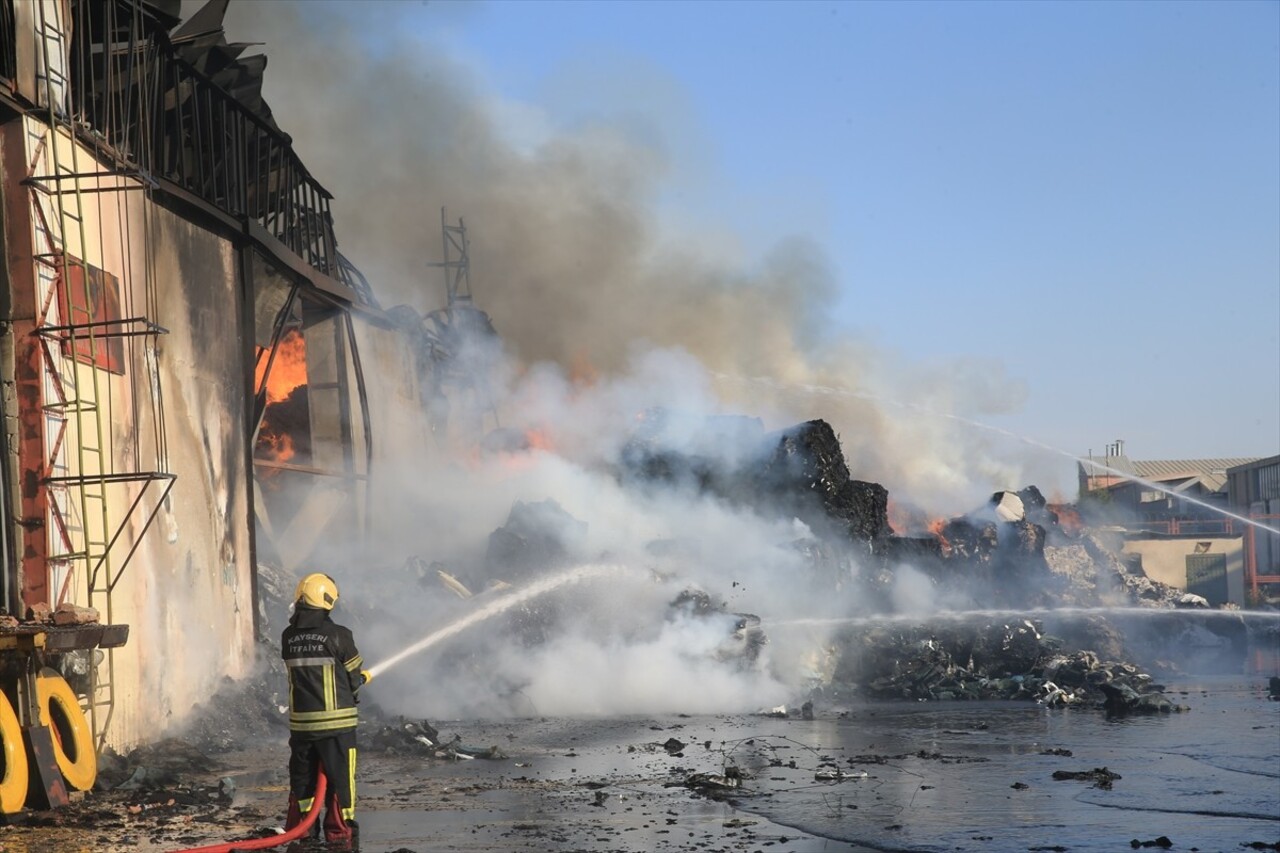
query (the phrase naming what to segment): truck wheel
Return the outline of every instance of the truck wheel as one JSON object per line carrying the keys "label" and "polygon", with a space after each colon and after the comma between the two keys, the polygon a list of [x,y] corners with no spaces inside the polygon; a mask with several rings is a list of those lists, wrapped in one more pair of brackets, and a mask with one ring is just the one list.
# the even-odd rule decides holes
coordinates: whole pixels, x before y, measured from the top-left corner
{"label": "truck wheel", "polygon": [[45,668],[37,676],[36,686],[40,723],[50,727],[58,766],[70,789],[89,791],[96,780],[97,764],[92,733],[75,693],[64,679],[56,670]]}
{"label": "truck wheel", "polygon": [[0,776],[0,813],[9,814],[20,811],[24,805],[28,788],[28,763],[22,730],[12,705],[5,694],[0,693],[0,755],[3,761],[3,772]]}

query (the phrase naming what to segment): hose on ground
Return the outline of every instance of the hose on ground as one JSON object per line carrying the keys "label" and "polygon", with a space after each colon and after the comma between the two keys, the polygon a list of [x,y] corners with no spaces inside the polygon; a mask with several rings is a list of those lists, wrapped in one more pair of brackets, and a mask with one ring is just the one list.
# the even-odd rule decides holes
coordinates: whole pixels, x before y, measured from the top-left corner
{"label": "hose on ground", "polygon": [[263,850],[283,845],[298,839],[308,832],[315,823],[323,806],[327,785],[325,774],[322,770],[318,775],[315,793],[312,806],[298,825],[282,834],[240,841],[222,843],[194,848],[185,848],[172,853],[233,853],[240,851]]}

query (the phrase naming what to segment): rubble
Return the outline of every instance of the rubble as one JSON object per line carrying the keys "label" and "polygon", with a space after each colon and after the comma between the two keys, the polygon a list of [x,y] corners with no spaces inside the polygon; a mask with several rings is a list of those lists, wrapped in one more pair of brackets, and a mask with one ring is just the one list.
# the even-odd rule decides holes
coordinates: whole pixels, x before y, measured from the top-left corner
{"label": "rubble", "polygon": [[277,648],[260,642],[256,647],[256,659],[249,676],[237,681],[226,677],[208,701],[194,709],[180,729],[183,738],[196,749],[213,755],[243,748],[247,740],[282,741],[288,738],[288,715],[287,676]]}
{"label": "rubble", "polygon": [[706,773],[691,773],[683,781],[667,783],[664,787],[686,787],[710,799],[732,801],[729,797],[741,789],[747,774],[737,766],[727,766],[722,774]]}
{"label": "rubble", "polygon": [[1190,710],[1186,706],[1173,704],[1163,693],[1161,689],[1156,689],[1158,685],[1146,685],[1146,692],[1139,692],[1131,683],[1104,683],[1098,685],[1105,696],[1103,706],[1108,713],[1116,716],[1165,714]]}
{"label": "rubble", "polygon": [[222,765],[206,753],[184,740],[173,738],[167,738],[139,747],[123,756],[108,748],[100,756],[98,777],[94,788],[98,790],[154,791],[161,790],[170,793],[196,769],[204,773],[221,769]]}
{"label": "rubble", "polygon": [[493,576],[509,580],[515,580],[566,565],[572,553],[585,537],[587,525],[570,515],[555,500],[545,500],[538,502],[515,502],[504,525],[490,533],[485,562]]}
{"label": "rubble", "polygon": [[794,514],[819,533],[828,530],[850,541],[874,542],[890,534],[887,511],[888,492],[882,485],[852,479],[835,431],[825,420],[814,420],[766,437],[765,442],[774,444],[772,453],[753,475],[767,499],[794,510]]}
{"label": "rubble", "polygon": [[1139,606],[1173,608],[1184,594],[1181,590],[1152,580],[1144,574],[1136,557],[1115,552],[1096,533],[1084,532],[1070,543],[1045,546],[1045,557],[1051,571],[1062,580],[1063,593],[1056,603],[1060,606]]}
{"label": "rubble", "polygon": [[[670,424],[671,414],[653,409],[623,450],[620,478],[685,485],[769,515],[798,518],[820,537],[845,545],[877,542],[890,534],[887,512],[887,491],[879,484],[853,480],[843,455],[837,434],[827,421],[815,420],[765,435],[757,419],[709,419],[692,430],[695,436],[688,452],[674,451],[660,442]],[[723,456],[709,453],[717,445],[741,449],[735,461],[725,462]]]}
{"label": "rubble", "polygon": [[363,725],[362,736],[369,745],[365,748],[396,755],[414,755],[451,761],[479,759],[500,760],[508,757],[496,746],[482,747],[463,744],[459,735],[447,741],[441,737],[439,731],[426,720],[414,721],[401,717],[392,722],[381,722]]}
{"label": "rubble", "polygon": [[68,602],[64,602],[58,605],[52,616],[54,624],[59,626],[92,624],[99,623],[99,612],[96,608],[78,606]]}
{"label": "rubble", "polygon": [[1066,651],[1062,639],[1045,634],[1039,621],[1025,620],[953,622],[911,625],[882,625],[847,630],[834,640],[840,655],[830,684],[821,689],[837,694],[857,693],[871,698],[945,701],[987,699],[1036,701],[1051,707],[1082,703],[1106,707],[1112,690],[1131,690],[1136,701],[1123,707],[1127,713],[1158,713],[1186,709],[1168,702],[1151,676],[1133,665],[1119,660],[1101,659],[1096,652],[1085,650]]}
{"label": "rubble", "polygon": [[414,721],[401,718],[394,722],[381,724],[373,728],[373,732],[363,733],[368,749],[399,754],[415,754],[433,755],[440,740],[439,732],[428,721]]}
{"label": "rubble", "polygon": [[1141,841],[1135,838],[1130,841],[1130,845],[1133,849],[1159,847],[1157,848],[1167,849],[1173,847],[1173,841],[1166,836],[1162,835],[1152,840]]}
{"label": "rubble", "polygon": [[1089,781],[1093,783],[1092,787],[1110,791],[1114,781],[1123,778],[1119,775],[1109,770],[1105,767],[1084,771],[1053,771],[1052,779],[1059,781],[1069,780],[1082,781]]}

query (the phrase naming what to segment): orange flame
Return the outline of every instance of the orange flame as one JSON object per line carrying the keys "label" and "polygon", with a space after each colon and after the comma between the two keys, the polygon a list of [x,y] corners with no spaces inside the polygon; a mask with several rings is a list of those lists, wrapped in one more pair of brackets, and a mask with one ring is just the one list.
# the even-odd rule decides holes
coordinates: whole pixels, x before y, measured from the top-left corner
{"label": "orange flame", "polygon": [[1068,504],[1049,503],[1046,508],[1057,515],[1059,528],[1068,536],[1074,538],[1081,534],[1085,526],[1083,519],[1076,507]]}
{"label": "orange flame", "polygon": [[905,508],[891,499],[887,501],[887,518],[889,526],[896,535],[903,535],[907,532],[910,521],[909,514]]}
{"label": "orange flame", "polygon": [[591,363],[585,352],[579,351],[572,355],[568,368],[568,377],[573,387],[578,389],[594,387],[598,382],[600,377],[599,371]]}
{"label": "orange flame", "polygon": [[947,523],[946,519],[938,518],[930,521],[928,525],[928,531],[940,542],[942,556],[948,556],[953,552],[953,547],[943,534],[943,530]]}
{"label": "orange flame", "polygon": [[524,436],[528,450],[532,450],[555,451],[555,445],[548,431],[544,429],[536,428],[529,428],[525,430]]}
{"label": "orange flame", "polygon": [[267,379],[266,392],[268,404],[286,399],[296,387],[307,384],[306,355],[305,337],[297,328],[286,331],[277,345],[274,359],[269,359],[267,348],[259,348],[255,370],[255,388],[261,388],[268,361],[271,365],[270,375]]}
{"label": "orange flame", "polygon": [[[300,329],[290,328],[282,335],[276,347],[274,359],[267,348],[258,348],[255,369],[255,387],[262,389],[265,380],[266,411],[259,432],[254,454],[259,458],[276,462],[286,462],[295,457],[298,451],[293,437],[282,424],[273,419],[277,404],[287,400],[297,388],[307,386],[307,372],[305,339]],[[270,374],[266,375],[269,362]]]}
{"label": "orange flame", "polygon": [[294,457],[296,453],[292,437],[285,433],[270,432],[265,428],[261,431],[260,430],[256,454],[276,462],[285,462]]}

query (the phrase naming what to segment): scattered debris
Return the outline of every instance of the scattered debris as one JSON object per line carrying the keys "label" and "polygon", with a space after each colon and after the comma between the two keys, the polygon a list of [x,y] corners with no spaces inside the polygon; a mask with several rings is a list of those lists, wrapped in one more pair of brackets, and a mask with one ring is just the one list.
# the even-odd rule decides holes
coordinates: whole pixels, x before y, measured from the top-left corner
{"label": "scattered debris", "polygon": [[82,607],[66,601],[58,605],[52,616],[54,624],[59,626],[74,625],[95,624],[99,622],[100,615],[98,609],[91,607]]}
{"label": "scattered debris", "polygon": [[865,771],[847,771],[831,763],[823,763],[815,773],[814,777],[816,781],[844,781],[850,779],[866,779],[870,775]]}
{"label": "scattered debris", "polygon": [[26,615],[28,621],[42,623],[49,623],[52,619],[52,611],[47,603],[37,602],[29,607]]}
{"label": "scattered debris", "polygon": [[1136,714],[1185,709],[1162,700],[1161,687],[1149,675],[1126,661],[1102,660],[1092,651],[1063,652],[1063,640],[1045,634],[1038,620],[993,621],[977,618],[971,621],[949,621],[915,625],[883,624],[846,629],[832,640],[838,657],[827,689],[840,693],[859,692],[876,699],[941,700],[1005,699],[1036,701],[1051,707],[1089,702],[1102,703],[1107,697],[1106,686],[1125,687],[1144,700],[1133,709]]}
{"label": "scattered debris", "polygon": [[473,597],[473,593],[464,584],[451,574],[441,569],[436,569],[437,576],[443,585],[462,599],[468,599]]}
{"label": "scattered debris", "polygon": [[746,773],[736,766],[728,766],[723,774],[703,773],[693,773],[687,776],[683,781],[667,783],[664,787],[686,787],[710,799],[726,799],[733,793],[739,791],[746,777]]}
{"label": "scattered debris", "polygon": [[415,721],[400,718],[398,721],[380,726],[365,736],[370,748],[386,752],[405,754],[419,753],[433,756],[440,741],[439,732],[427,720]]}
{"label": "scattered debris", "polygon": [[1085,771],[1054,771],[1052,778],[1059,781],[1069,780],[1084,781],[1090,781],[1094,783],[1091,787],[1107,790],[1111,790],[1113,781],[1123,778],[1118,774],[1110,771],[1105,767]]}
{"label": "scattered debris", "polygon": [[1159,685],[1146,685],[1148,691],[1140,693],[1128,684],[1124,683],[1098,684],[1105,696],[1104,707],[1109,714],[1120,716],[1133,714],[1138,715],[1164,714],[1178,712],[1185,712],[1190,709],[1186,706],[1173,703],[1158,690]]}

